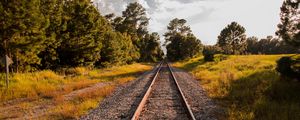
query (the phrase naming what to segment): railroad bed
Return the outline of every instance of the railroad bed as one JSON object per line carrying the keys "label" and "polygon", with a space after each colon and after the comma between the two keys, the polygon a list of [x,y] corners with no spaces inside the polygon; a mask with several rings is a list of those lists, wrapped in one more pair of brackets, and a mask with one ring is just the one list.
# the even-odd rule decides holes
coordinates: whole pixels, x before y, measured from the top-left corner
{"label": "railroad bed", "polygon": [[[139,78],[124,85],[117,87],[115,91],[101,102],[98,107],[92,110],[87,114],[79,118],[82,120],[110,120],[151,119],[178,119],[183,120],[187,119],[192,120],[192,119],[203,120],[217,120],[217,115],[223,111],[216,106],[216,105],[205,93],[205,92],[201,86],[199,86],[199,82],[193,78],[190,74],[186,72],[176,68],[172,68],[172,73],[170,68],[166,62],[165,63],[156,65],[153,70],[147,72],[140,76]],[[176,87],[180,85],[181,91]],[[184,93],[184,97],[180,96]],[[176,82],[173,80],[177,79]]]}
{"label": "railroad bed", "polygon": [[173,119],[184,120],[195,119],[184,97],[183,93],[182,93],[178,84],[175,77],[172,72],[167,63],[163,62],[155,75],[149,88],[137,109],[132,119],[139,119],[143,120],[150,119]]}

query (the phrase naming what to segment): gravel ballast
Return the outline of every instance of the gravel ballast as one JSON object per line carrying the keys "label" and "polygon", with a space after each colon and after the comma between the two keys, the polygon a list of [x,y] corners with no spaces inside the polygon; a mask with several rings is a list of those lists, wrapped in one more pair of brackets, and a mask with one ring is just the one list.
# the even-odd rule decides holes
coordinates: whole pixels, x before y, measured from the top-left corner
{"label": "gravel ballast", "polygon": [[146,91],[146,87],[147,87],[151,84],[151,80],[157,68],[156,66],[152,71],[149,71],[145,73],[135,80],[128,83],[117,88],[116,89],[110,96],[104,99],[96,109],[92,110],[86,115],[80,118],[82,120],[113,120],[128,119],[132,119],[130,118],[134,113],[134,112],[142,98],[142,97]]}
{"label": "gravel ballast", "polygon": [[199,81],[198,81],[190,74],[180,69],[174,68],[172,68],[174,74],[176,78],[178,83],[182,90],[191,108],[194,115],[197,120],[217,120],[221,113],[222,115],[223,111],[218,105],[217,107],[216,103],[213,100],[208,97],[205,91],[200,85]]}
{"label": "gravel ballast", "polygon": [[[103,100],[97,108],[92,110],[86,115],[79,118],[82,120],[112,120],[131,119],[132,116],[146,91],[149,86],[157,68],[157,66],[151,71],[147,72],[142,75],[137,79],[119,87],[109,96]],[[214,101],[207,96],[203,88],[200,86],[199,81],[195,80],[192,75],[182,70],[176,68],[172,68],[173,71],[178,83],[190,106],[194,115],[197,120],[214,120],[218,119],[218,115],[223,112],[215,103]]]}

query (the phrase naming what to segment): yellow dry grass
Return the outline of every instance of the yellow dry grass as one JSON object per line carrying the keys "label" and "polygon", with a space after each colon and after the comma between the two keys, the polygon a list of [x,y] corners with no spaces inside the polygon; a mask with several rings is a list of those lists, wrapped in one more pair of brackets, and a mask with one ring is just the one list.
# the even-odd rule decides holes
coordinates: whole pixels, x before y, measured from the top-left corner
{"label": "yellow dry grass", "polygon": [[[60,118],[64,119],[71,118],[76,118],[81,115],[87,112],[90,108],[95,108],[101,99],[104,98],[114,90],[114,86],[128,82],[135,79],[137,76],[146,71],[152,69],[152,64],[143,64],[135,63],[135,64],[109,68],[97,69],[92,70],[87,68],[82,67],[70,69],[66,71],[68,73],[56,73],[52,71],[48,70],[41,71],[29,73],[24,73],[14,74],[10,79],[10,84],[8,89],[6,89],[4,79],[4,74],[0,74],[0,103],[12,100],[16,100],[22,98],[24,98],[32,100],[43,99],[52,101],[56,105],[55,109],[51,111],[49,115],[41,119],[48,119],[54,116]],[[100,82],[108,82],[113,83],[106,87],[98,89],[94,91],[84,93],[77,96],[73,99],[67,101],[63,99],[63,96],[73,91],[79,90],[93,85]],[[72,74],[66,76],[64,74]]]}
{"label": "yellow dry grass", "polygon": [[226,56],[228,59],[217,62],[204,62],[202,56],[200,57],[185,61],[174,63],[174,66],[185,69],[190,72],[199,80],[201,84],[206,90],[209,96],[217,100],[226,110],[226,119],[235,120],[251,120],[255,119],[268,120],[283,120],[300,119],[300,95],[299,97],[300,85],[298,82],[292,81],[281,80],[275,69],[276,65],[276,60],[283,56],[289,56],[287,55],[246,55],[244,56]]}

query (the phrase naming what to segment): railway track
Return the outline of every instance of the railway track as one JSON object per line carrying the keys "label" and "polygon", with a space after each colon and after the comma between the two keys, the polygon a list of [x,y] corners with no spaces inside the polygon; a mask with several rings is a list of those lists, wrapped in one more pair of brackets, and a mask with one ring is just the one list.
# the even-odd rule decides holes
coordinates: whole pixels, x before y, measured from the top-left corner
{"label": "railway track", "polygon": [[151,83],[136,110],[133,116],[132,115],[132,120],[155,119],[168,119],[189,120],[195,120],[195,118],[193,114],[179,85],[178,84],[176,79],[173,73],[172,69],[167,62],[161,62],[153,78]]}

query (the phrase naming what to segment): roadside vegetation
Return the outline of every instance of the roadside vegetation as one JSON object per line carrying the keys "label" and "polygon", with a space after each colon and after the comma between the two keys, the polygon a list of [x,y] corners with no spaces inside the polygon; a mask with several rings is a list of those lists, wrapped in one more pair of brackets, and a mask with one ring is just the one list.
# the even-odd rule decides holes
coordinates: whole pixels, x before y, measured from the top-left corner
{"label": "roadside vegetation", "polygon": [[[48,105],[52,106],[46,114],[47,115],[42,115],[43,119],[50,119],[50,117],[54,117],[58,119],[76,118],[84,114],[89,110],[93,108],[97,107],[100,101],[108,95],[114,90],[115,86],[123,84],[129,81],[133,80],[142,73],[152,68],[152,64],[135,64],[116,67],[97,69],[91,70],[87,68],[80,67],[69,69],[59,72],[54,72],[50,70],[38,71],[39,72],[21,73],[15,74],[11,77],[11,81],[10,85],[8,89],[6,89],[4,81],[0,81],[0,107],[4,110],[5,103],[14,102],[14,105],[18,105],[23,106],[19,112],[22,111],[28,113],[32,112],[30,108],[38,105],[36,104]],[[0,112],[0,119],[3,119],[8,116]],[[18,113],[8,113],[12,116]],[[104,83],[98,87],[94,85]],[[76,91],[79,91],[84,89],[84,91],[76,93]],[[1,78],[5,78],[3,74],[1,74]],[[93,88],[89,90],[85,90],[85,88]],[[35,101],[43,101],[37,103]]]}
{"label": "roadside vegetation", "polygon": [[2,59],[6,55],[14,61],[10,66],[10,72],[27,72],[50,69],[55,71],[62,68],[85,67],[109,67],[130,64],[136,62],[156,62],[161,60],[164,54],[161,48],[159,35],[155,32],[151,33],[148,30],[149,19],[146,14],[146,9],[140,4],[136,2],[128,4],[122,13],[122,16],[117,16],[113,14],[103,15],[96,6],[92,0],[29,0],[4,0],[0,2],[0,37],[0,72],[4,72],[4,64]]}
{"label": "roadside vegetation", "polygon": [[[207,92],[207,94],[218,102],[225,108],[225,119],[234,120],[296,120],[300,119],[300,82],[299,84],[300,76],[300,50],[299,11],[299,1],[288,0],[284,0],[281,9],[280,17],[281,21],[278,25],[277,36],[269,36],[259,40],[256,36],[246,37],[246,28],[234,21],[229,24],[222,30],[217,38],[217,43],[214,45],[208,45],[204,46],[201,57],[191,56],[185,58],[187,60],[174,63],[174,66],[185,69],[193,74]],[[175,56],[169,56],[169,52],[167,57],[171,59]],[[168,51],[173,49],[167,49]]]}
{"label": "roadside vegetation", "polygon": [[299,95],[300,87],[300,83],[293,79],[285,79],[281,78],[279,73],[275,69],[277,60],[284,56],[291,56],[289,55],[223,55],[217,54],[214,62],[205,62],[203,56],[184,61],[177,62],[172,65],[187,70],[193,74],[207,92],[208,95],[214,99],[224,107],[226,112],[226,119],[237,120],[257,119],[258,120],[292,120],[300,119],[300,99]]}

